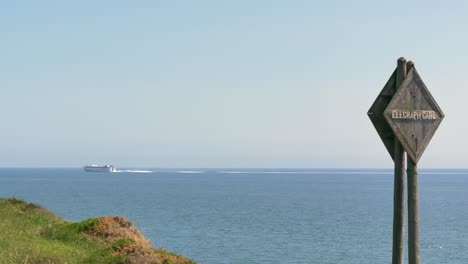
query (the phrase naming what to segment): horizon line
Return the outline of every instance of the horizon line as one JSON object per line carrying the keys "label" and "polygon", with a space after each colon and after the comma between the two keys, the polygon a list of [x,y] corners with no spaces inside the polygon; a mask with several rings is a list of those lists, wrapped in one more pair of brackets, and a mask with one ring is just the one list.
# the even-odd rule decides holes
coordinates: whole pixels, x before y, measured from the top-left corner
{"label": "horizon line", "polygon": [[[310,169],[315,170],[322,169],[326,170],[333,169],[380,169],[384,169],[386,170],[395,168],[389,167],[163,167],[135,166],[123,166],[118,168],[127,169],[208,169],[212,170],[217,169],[269,169],[267,170],[274,169]],[[83,168],[83,166],[0,166],[0,169],[74,169]],[[468,169],[468,167],[422,167],[418,169]]]}

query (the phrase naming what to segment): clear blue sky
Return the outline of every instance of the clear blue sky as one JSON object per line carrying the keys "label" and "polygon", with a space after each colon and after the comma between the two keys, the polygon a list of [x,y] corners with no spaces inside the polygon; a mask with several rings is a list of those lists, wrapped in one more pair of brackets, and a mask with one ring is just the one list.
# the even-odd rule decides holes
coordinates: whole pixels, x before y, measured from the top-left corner
{"label": "clear blue sky", "polygon": [[368,109],[394,69],[399,56],[403,56],[414,61],[421,76],[447,116],[421,159],[420,167],[468,167],[468,124],[466,116],[468,112],[468,1],[216,1],[72,1],[3,1],[0,5],[0,113],[0,167],[81,166],[90,163],[110,163],[123,167],[392,167],[391,160],[366,114]]}

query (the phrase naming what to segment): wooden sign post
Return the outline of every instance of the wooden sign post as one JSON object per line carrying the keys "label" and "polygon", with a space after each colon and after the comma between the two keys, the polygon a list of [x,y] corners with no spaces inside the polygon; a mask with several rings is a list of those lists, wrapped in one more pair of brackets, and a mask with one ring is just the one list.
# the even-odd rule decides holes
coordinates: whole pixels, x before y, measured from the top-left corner
{"label": "wooden sign post", "polygon": [[408,240],[409,264],[420,264],[419,247],[419,219],[417,163],[442,120],[444,115],[425,85],[411,62],[406,62],[405,58],[399,58],[396,69],[370,109],[368,115],[387,149],[395,163],[393,236],[392,251],[392,264],[403,264],[404,197],[405,151],[407,154],[408,210]]}

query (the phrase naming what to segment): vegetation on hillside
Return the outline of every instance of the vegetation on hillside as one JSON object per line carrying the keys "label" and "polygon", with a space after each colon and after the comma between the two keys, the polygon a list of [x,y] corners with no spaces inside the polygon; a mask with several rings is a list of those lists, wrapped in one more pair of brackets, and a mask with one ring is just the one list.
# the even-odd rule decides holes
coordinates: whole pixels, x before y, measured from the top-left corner
{"label": "vegetation on hillside", "polygon": [[80,222],[69,222],[64,220],[43,208],[37,205],[13,198],[8,199],[0,199],[0,264],[15,264],[19,263],[30,264],[125,264],[133,263],[138,264],[148,263],[159,264],[196,264],[192,260],[165,250],[152,248],[150,243],[131,222],[122,217],[104,217],[88,219]]}

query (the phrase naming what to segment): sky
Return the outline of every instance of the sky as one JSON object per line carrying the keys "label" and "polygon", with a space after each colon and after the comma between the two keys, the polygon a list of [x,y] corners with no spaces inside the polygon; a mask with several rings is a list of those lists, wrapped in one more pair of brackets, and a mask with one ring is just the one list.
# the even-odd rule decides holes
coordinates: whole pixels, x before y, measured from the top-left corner
{"label": "sky", "polygon": [[468,168],[468,124],[466,116],[468,112],[468,2],[464,1],[241,1],[104,1],[0,1],[0,136],[0,167],[75,167],[90,164],[113,164],[120,167],[234,167],[299,168],[391,168],[392,161],[366,114],[369,108],[395,68],[397,59],[402,56],[414,62],[419,73],[446,116],[421,159],[418,166],[429,168]]}

